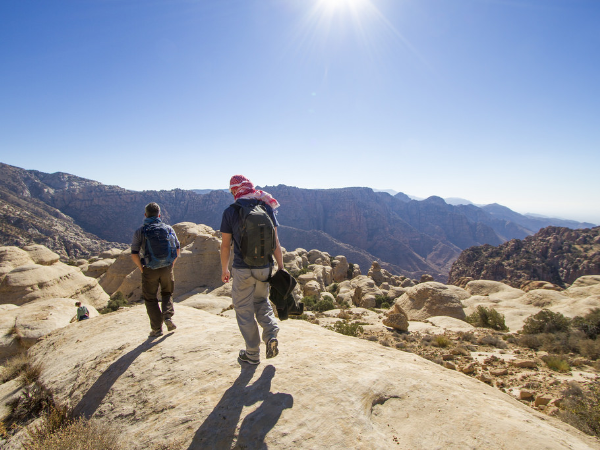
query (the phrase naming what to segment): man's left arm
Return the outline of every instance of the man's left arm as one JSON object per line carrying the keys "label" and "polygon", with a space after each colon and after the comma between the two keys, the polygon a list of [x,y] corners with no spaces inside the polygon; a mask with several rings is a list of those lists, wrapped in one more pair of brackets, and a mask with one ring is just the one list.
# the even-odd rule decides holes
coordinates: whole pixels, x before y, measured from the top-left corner
{"label": "man's left arm", "polygon": [[274,256],[278,266],[278,270],[284,269],[282,251],[279,241],[277,231],[277,227],[274,228],[275,232],[275,236],[276,246],[274,252]]}

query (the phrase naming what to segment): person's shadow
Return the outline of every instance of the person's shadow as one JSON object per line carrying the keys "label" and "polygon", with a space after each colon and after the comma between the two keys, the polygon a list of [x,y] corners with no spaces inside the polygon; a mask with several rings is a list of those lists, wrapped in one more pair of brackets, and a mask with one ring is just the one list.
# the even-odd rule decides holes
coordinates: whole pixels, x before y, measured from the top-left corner
{"label": "person's shadow", "polygon": [[76,416],[82,415],[87,419],[92,417],[111,388],[117,380],[128,368],[139,355],[165,340],[165,339],[172,334],[168,334],[155,341],[148,339],[132,350],[122,356],[108,367],[84,395],[73,410]]}
{"label": "person's shadow", "polygon": [[252,385],[248,385],[256,370],[256,366],[242,365],[241,373],[230,388],[226,391],[218,403],[197,431],[187,450],[194,450],[203,449],[230,450],[236,437],[235,432],[244,406],[250,406],[262,400],[262,404],[252,413],[247,415],[242,422],[235,448],[260,449],[266,449],[265,437],[278,421],[284,409],[293,408],[293,398],[291,394],[280,393],[274,394],[270,392],[271,382],[275,373],[275,367],[271,365],[267,366],[259,378]]}

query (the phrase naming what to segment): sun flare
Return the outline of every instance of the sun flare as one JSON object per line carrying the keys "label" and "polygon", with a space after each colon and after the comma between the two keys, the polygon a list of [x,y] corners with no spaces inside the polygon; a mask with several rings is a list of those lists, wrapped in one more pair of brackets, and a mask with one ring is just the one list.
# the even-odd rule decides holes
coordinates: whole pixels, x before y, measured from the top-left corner
{"label": "sun flare", "polygon": [[331,11],[338,10],[342,8],[347,8],[352,10],[356,10],[369,1],[367,0],[320,0],[319,3],[322,8],[327,9]]}

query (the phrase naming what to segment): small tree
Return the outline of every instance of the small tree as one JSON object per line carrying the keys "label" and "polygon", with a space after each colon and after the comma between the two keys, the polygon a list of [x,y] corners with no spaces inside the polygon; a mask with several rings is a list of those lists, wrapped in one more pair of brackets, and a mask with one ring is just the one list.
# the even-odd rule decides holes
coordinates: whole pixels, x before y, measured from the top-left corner
{"label": "small tree", "polygon": [[571,320],[560,313],[555,313],[546,309],[542,309],[540,312],[527,318],[524,323],[522,331],[523,334],[529,334],[550,333],[554,334],[564,332],[568,332]]}

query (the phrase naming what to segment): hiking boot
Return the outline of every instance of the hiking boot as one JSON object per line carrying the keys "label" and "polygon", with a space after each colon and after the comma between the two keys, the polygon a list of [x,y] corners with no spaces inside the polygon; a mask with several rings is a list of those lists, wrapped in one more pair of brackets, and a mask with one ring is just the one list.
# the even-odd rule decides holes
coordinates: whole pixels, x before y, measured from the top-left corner
{"label": "hiking boot", "polygon": [[162,336],[163,332],[162,333],[162,329],[158,329],[160,330],[152,330],[149,335],[149,337],[155,337]]}
{"label": "hiking boot", "polygon": [[279,351],[278,350],[278,340],[275,338],[273,338],[268,341],[266,351],[266,358],[269,359],[274,357],[278,355]]}
{"label": "hiking boot", "polygon": [[164,322],[167,328],[167,332],[168,330],[169,332],[174,330],[177,328],[175,324],[173,323],[171,319],[165,319]]}
{"label": "hiking boot", "polygon": [[249,357],[245,350],[240,350],[238,358],[238,361],[248,363],[254,365],[256,365],[260,363],[260,359],[253,359]]}

